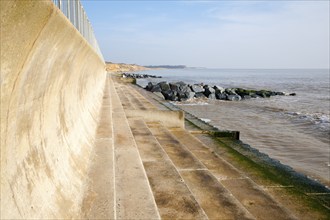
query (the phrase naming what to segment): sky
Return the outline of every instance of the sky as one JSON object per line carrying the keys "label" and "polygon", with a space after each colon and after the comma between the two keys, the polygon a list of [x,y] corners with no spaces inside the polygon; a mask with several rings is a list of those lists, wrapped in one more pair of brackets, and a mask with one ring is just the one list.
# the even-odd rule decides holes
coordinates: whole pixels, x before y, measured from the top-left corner
{"label": "sky", "polygon": [[121,63],[133,63],[143,65],[186,65],[192,67],[227,68],[329,68],[329,47],[329,21],[330,1],[205,1],[172,1],[161,0],[153,1],[147,1],[82,0],[83,6],[92,25],[101,50],[106,61]]}

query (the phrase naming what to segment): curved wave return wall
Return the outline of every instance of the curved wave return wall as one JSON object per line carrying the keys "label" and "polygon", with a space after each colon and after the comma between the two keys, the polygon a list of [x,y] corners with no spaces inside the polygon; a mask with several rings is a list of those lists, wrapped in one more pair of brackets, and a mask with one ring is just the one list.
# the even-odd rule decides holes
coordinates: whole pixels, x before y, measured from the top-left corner
{"label": "curved wave return wall", "polygon": [[1,206],[0,215],[1,219],[56,219],[79,218],[92,149],[105,80],[105,67],[103,59],[92,44],[86,40],[54,3],[50,0],[46,1],[26,1],[12,0],[10,1],[0,1],[1,19],[1,169]]}

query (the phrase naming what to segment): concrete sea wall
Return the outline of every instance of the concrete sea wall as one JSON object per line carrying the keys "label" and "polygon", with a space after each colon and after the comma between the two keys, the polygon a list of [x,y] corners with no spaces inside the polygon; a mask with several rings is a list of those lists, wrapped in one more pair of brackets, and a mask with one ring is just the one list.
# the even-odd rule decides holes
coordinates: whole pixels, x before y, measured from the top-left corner
{"label": "concrete sea wall", "polygon": [[1,15],[1,135],[1,218],[8,219],[32,218],[39,219],[51,218],[55,219],[79,217],[94,138],[106,75],[104,62],[87,42],[54,4],[50,1],[0,1]]}

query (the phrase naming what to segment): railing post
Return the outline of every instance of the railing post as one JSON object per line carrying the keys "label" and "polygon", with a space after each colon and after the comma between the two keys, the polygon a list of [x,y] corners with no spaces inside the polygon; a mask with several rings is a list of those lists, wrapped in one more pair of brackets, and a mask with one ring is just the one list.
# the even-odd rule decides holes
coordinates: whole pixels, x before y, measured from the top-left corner
{"label": "railing post", "polygon": [[70,13],[71,15],[70,10],[70,0],[67,0],[67,16],[68,18],[72,23],[71,18]]}

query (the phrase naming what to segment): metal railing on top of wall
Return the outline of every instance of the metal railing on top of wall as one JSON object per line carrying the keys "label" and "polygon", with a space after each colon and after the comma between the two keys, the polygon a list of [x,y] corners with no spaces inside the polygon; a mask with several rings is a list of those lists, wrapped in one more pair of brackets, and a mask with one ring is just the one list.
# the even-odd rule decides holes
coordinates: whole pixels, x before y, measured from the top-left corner
{"label": "metal railing on top of wall", "polygon": [[105,60],[104,59],[98,44],[92,27],[89,21],[85,11],[80,1],[81,0],[52,0],[54,3],[63,13],[71,22],[82,35],[90,44],[95,50],[103,60]]}

